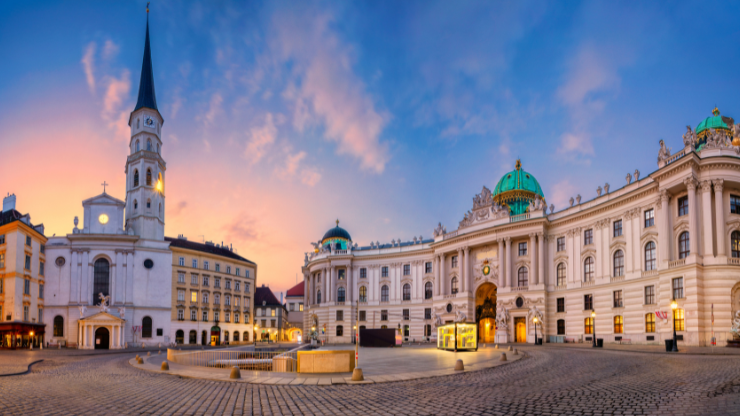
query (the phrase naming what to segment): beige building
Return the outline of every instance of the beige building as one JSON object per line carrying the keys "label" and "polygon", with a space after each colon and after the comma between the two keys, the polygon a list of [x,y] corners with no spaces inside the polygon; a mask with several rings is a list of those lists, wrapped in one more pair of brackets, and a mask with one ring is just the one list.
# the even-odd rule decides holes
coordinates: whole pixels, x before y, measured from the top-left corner
{"label": "beige building", "polygon": [[672,338],[675,326],[680,344],[709,345],[713,337],[722,346],[740,330],[740,141],[740,127],[716,110],[694,129],[688,128],[678,151],[672,153],[661,140],[656,171],[643,176],[636,170],[627,174],[623,186],[600,185],[589,199],[577,195],[557,211],[546,203],[544,193],[534,175],[524,170],[520,162],[499,180],[493,192],[484,186],[456,229],[449,231],[439,223],[431,238],[395,239],[389,243],[372,242],[364,247],[354,243],[348,232],[336,225],[307,253],[303,269],[306,310],[303,330],[331,342],[349,342],[352,326],[401,328],[405,339],[435,338],[438,325],[455,321],[476,322],[480,340],[491,342],[534,342],[535,333],[551,342],[591,342],[595,334],[606,342],[659,343]]}
{"label": "beige building", "polygon": [[30,347],[31,342],[35,348],[43,343],[46,335],[43,321],[45,277],[45,246],[47,242],[43,225],[32,226],[29,214],[23,215],[15,210],[16,195],[9,195],[3,199],[3,208],[0,214],[0,347],[5,348]]}
{"label": "beige building", "polygon": [[250,342],[253,336],[253,303],[256,280],[257,265],[234,252],[232,248],[208,242],[204,244],[189,241],[181,236],[177,238],[166,237],[172,252],[172,339],[179,344],[219,345],[226,342],[230,344]]}

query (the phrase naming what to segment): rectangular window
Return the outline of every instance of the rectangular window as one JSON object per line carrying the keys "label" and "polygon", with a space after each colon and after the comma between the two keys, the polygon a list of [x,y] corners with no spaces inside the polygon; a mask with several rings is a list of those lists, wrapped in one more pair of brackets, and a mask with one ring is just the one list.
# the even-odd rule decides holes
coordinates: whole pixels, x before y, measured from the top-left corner
{"label": "rectangular window", "polygon": [[271,327],[274,328],[276,327],[276,322],[275,320],[271,320]]}
{"label": "rectangular window", "polygon": [[381,277],[388,277],[388,268],[387,266],[383,266],[381,270]]}
{"label": "rectangular window", "polygon": [[623,317],[619,315],[618,315],[614,317],[614,333],[617,334],[622,334],[623,332]]}
{"label": "rectangular window", "polygon": [[584,235],[584,245],[589,245],[593,244],[593,230],[591,229],[587,229],[589,230],[585,230]]}
{"label": "rectangular window", "polygon": [[191,274],[191,284],[197,285],[198,283],[198,275],[194,274]]}
{"label": "rectangular window", "polygon": [[432,312],[431,308],[425,308],[424,313],[424,318],[425,320],[429,320],[432,319]]}
{"label": "rectangular window", "polygon": [[655,314],[653,313],[647,313],[645,316],[645,329],[647,333],[654,333],[655,331]]}
{"label": "rectangular window", "polygon": [[336,321],[343,321],[343,311],[341,310],[337,310],[336,313]]}
{"label": "rectangular window", "polygon": [[216,272],[220,272],[220,264],[216,263],[215,266],[215,270]]}
{"label": "rectangular window", "polygon": [[218,311],[214,311],[214,321],[219,321],[220,319],[220,312]]}
{"label": "rectangular window", "polygon": [[613,222],[613,237],[617,237],[622,236],[622,221],[621,219]]}
{"label": "rectangular window", "polygon": [[299,311],[302,312],[303,312],[303,308],[304,306],[302,302],[300,303],[299,304]]}
{"label": "rectangular window", "polygon": [[41,254],[45,254],[45,246],[46,245],[42,244],[40,246],[40,252]]}
{"label": "rectangular window", "polygon": [[225,312],[225,322],[229,323],[230,321],[230,312]]}
{"label": "rectangular window", "polygon": [[191,309],[190,313],[191,317],[191,321],[196,321],[197,319],[197,310],[195,309]]}
{"label": "rectangular window", "polygon": [[644,227],[647,228],[652,227],[654,224],[655,219],[654,216],[654,212],[653,208],[648,210],[644,211]]}
{"label": "rectangular window", "polygon": [[406,276],[410,275],[410,266],[409,264],[405,264],[404,266],[403,264],[403,275]]}
{"label": "rectangular window", "polygon": [[557,298],[557,311],[558,313],[562,313],[565,312],[565,305],[564,298]]}
{"label": "rectangular window", "polygon": [[43,310],[42,308],[38,308],[38,321],[39,323],[43,322]]}
{"label": "rectangular window", "polygon": [[246,308],[250,307],[250,299],[248,298],[244,298],[245,300],[244,305]]}
{"label": "rectangular window", "polygon": [[565,320],[561,319],[557,321],[557,334],[560,335],[565,335]]}
{"label": "rectangular window", "polygon": [[28,246],[31,246],[32,244],[32,240],[31,236],[26,236],[26,243],[24,243]]}
{"label": "rectangular window", "polygon": [[381,310],[381,315],[380,320],[383,321],[388,321],[388,311],[386,310]]}
{"label": "rectangular window", "polygon": [[185,262],[185,258],[183,257],[179,257],[179,266],[184,266]]}
{"label": "rectangular window", "polygon": [[37,296],[41,299],[44,299],[44,284],[39,284],[39,296]]}
{"label": "rectangular window", "polygon": [[4,268],[5,266],[5,253],[0,253],[0,268]]}
{"label": "rectangular window", "polygon": [[362,310],[364,311],[359,311],[359,321],[366,321],[366,311]]}
{"label": "rectangular window", "polygon": [[29,321],[29,308],[28,306],[24,306],[23,309],[23,320],[25,321]]}
{"label": "rectangular window", "polygon": [[246,282],[248,283],[245,283],[245,291],[246,293],[250,293],[250,283]]}
{"label": "rectangular window", "polygon": [[564,251],[566,250],[566,246],[565,237],[561,237],[557,238],[557,251],[560,252]]}
{"label": "rectangular window", "polygon": [[225,283],[225,289],[230,290],[231,288],[231,282],[230,280],[226,280]]}
{"label": "rectangular window", "polygon": [[620,308],[624,306],[623,301],[622,290],[617,290],[613,292],[613,307],[616,308]]}
{"label": "rectangular window", "polygon": [[208,311],[202,311],[202,320],[203,322],[207,322],[208,320]]}
{"label": "rectangular window", "polygon": [[360,271],[360,278],[367,278],[367,269],[365,268],[361,268]]}
{"label": "rectangular window", "polygon": [[24,294],[30,296],[30,280],[26,279],[25,281],[24,279]]}
{"label": "rectangular window", "polygon": [[294,303],[290,303],[289,306],[289,312],[291,312],[295,311],[295,305]]}
{"label": "rectangular window", "polygon": [[644,293],[645,303],[646,305],[650,305],[655,304],[655,287],[652,285],[644,287]]}
{"label": "rectangular window", "polygon": [[216,288],[220,288],[220,278],[214,278],[214,287]]}
{"label": "rectangular window", "polygon": [[518,245],[518,255],[521,256],[526,256],[527,254],[527,243],[525,242],[520,242]]}
{"label": "rectangular window", "polygon": [[684,310],[682,309],[675,309],[674,311],[673,309],[673,314],[675,329],[677,331],[684,331],[685,329]]}
{"label": "rectangular window", "polygon": [[0,235],[0,244],[5,244],[5,235],[3,234],[4,235]]}
{"label": "rectangular window", "polygon": [[680,277],[678,278],[674,278],[672,281],[673,299],[682,299],[684,296],[683,283],[683,279],[684,278]]}
{"label": "rectangular window", "polygon": [[250,316],[249,313],[245,313],[244,316],[244,322],[245,324],[249,324],[250,320],[250,318],[249,320]]}
{"label": "rectangular window", "polygon": [[44,262],[40,262],[39,265],[39,274],[40,276],[44,276],[45,270],[45,264]]}
{"label": "rectangular window", "polygon": [[[740,214],[740,197],[735,195],[730,195],[730,203],[731,213],[734,214]],[[1,239],[4,236],[0,236]],[[1,245],[3,243],[1,242],[0,242]]]}
{"label": "rectangular window", "polygon": [[209,304],[208,303],[208,292],[203,292],[202,297],[202,303],[205,305]]}
{"label": "rectangular window", "polygon": [[231,274],[231,266],[227,266],[226,268],[226,272],[227,274]]}
{"label": "rectangular window", "polygon": [[240,291],[240,282],[238,281],[236,282],[235,283],[235,289],[236,291]]}
{"label": "rectangular window", "polygon": [[209,261],[204,261],[203,263],[203,267],[205,270],[209,270]]}
{"label": "rectangular window", "polygon": [[584,295],[584,310],[593,310],[593,296],[590,294],[586,294],[588,295]]}
{"label": "rectangular window", "polygon": [[261,325],[259,325],[263,328],[267,327],[266,326],[266,320],[264,319],[261,320]]}
{"label": "rectangular window", "polygon": [[248,278],[250,277],[250,270],[245,270],[245,277]]}
{"label": "rectangular window", "polygon": [[234,314],[234,321],[235,323],[239,323],[240,317],[239,319],[240,315],[238,312]]}
{"label": "rectangular window", "polygon": [[193,259],[192,262],[192,268],[197,268],[198,266],[198,261],[197,259]]}
{"label": "rectangular window", "polygon": [[585,321],[585,334],[593,334],[593,318],[592,318],[588,317],[590,318],[585,318],[584,323]]}
{"label": "rectangular window", "polygon": [[276,316],[276,310],[277,309],[273,308],[271,310],[271,315],[269,316],[274,317]]}
{"label": "rectangular window", "polygon": [[28,255],[26,255],[25,258],[25,269],[30,271],[31,269],[31,257]]}
{"label": "rectangular window", "polygon": [[403,309],[403,320],[410,320],[410,316],[409,309]]}
{"label": "rectangular window", "polygon": [[683,216],[688,214],[688,208],[689,210],[688,201],[688,196],[685,196],[678,199],[678,216]]}
{"label": "rectangular window", "polygon": [[234,298],[234,305],[237,307],[239,307],[240,301],[240,297],[236,296]]}
{"label": "rectangular window", "polygon": [[199,292],[193,291],[191,291],[191,303],[197,303],[197,293]]}
{"label": "rectangular window", "polygon": [[180,301],[184,301],[184,291],[182,290],[178,290],[178,296],[177,300]]}
{"label": "rectangular window", "polygon": [[231,299],[229,295],[226,295],[225,298],[225,306],[231,306]]}
{"label": "rectangular window", "polygon": [[458,256],[452,256],[451,261],[451,267],[454,268],[458,267]]}
{"label": "rectangular window", "polygon": [[425,273],[427,274],[432,273],[433,269],[432,268],[432,262],[426,262],[425,265]]}
{"label": "rectangular window", "polygon": [[209,277],[207,276],[203,276],[203,286],[209,286]]}
{"label": "rectangular window", "polygon": [[338,280],[345,280],[345,269],[339,269],[338,272]]}
{"label": "rectangular window", "polygon": [[177,314],[177,319],[181,321],[184,320],[184,310],[182,309],[178,309]]}
{"label": "rectangular window", "polygon": [[[3,293],[3,279],[0,279],[0,293]],[[3,314],[0,314],[0,321],[2,317],[1,315]]]}
{"label": "rectangular window", "polygon": [[236,276],[240,276],[240,268],[237,267],[235,271]]}
{"label": "rectangular window", "polygon": [[178,283],[184,283],[185,274],[183,273],[178,273]]}

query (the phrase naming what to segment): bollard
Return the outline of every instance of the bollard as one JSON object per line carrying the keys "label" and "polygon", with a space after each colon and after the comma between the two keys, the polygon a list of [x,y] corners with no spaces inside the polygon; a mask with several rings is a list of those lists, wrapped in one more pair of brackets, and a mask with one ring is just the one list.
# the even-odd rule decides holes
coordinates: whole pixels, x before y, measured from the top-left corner
{"label": "bollard", "polygon": [[161,369],[163,371],[169,371],[169,366],[167,361],[166,360],[162,362]]}
{"label": "bollard", "polygon": [[357,367],[353,369],[352,379],[350,380],[355,381],[364,381],[364,377],[362,369]]}
{"label": "bollard", "polygon": [[158,355],[161,355],[161,351],[162,350],[158,351]]}
{"label": "bollard", "polygon": [[233,366],[231,370],[230,377],[230,379],[239,379],[241,378],[239,366]]}
{"label": "bollard", "polygon": [[495,349],[499,349],[499,345],[497,343],[495,346]]}
{"label": "bollard", "polygon": [[518,349],[514,349],[514,355],[518,355]]}
{"label": "bollard", "polygon": [[464,365],[462,360],[460,359],[459,358],[456,362],[454,370],[457,371],[464,371]]}
{"label": "bollard", "polygon": [[142,364],[144,364],[144,362],[142,358],[140,357],[137,359],[137,363],[141,365]]}
{"label": "bollard", "polygon": [[510,351],[512,351],[512,347],[510,345],[507,350]]}
{"label": "bollard", "polygon": [[61,343],[62,342],[58,343],[58,349],[61,350]]}
{"label": "bollard", "polygon": [[147,352],[147,356],[151,356],[151,352]]}
{"label": "bollard", "polygon": [[140,357],[138,354],[135,356],[136,361],[137,360],[138,361]]}
{"label": "bollard", "polygon": [[500,357],[500,361],[507,361],[506,353],[502,353]]}

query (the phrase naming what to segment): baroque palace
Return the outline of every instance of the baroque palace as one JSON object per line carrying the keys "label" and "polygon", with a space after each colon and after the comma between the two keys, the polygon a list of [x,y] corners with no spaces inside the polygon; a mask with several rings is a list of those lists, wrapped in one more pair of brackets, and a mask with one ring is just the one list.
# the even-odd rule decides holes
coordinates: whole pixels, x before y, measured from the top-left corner
{"label": "baroque palace", "polygon": [[674,324],[680,341],[688,345],[710,345],[712,335],[722,347],[740,322],[740,126],[716,109],[694,129],[688,127],[679,150],[674,153],[660,140],[657,170],[643,177],[639,171],[627,174],[625,186],[613,190],[608,183],[597,189],[595,198],[583,202],[580,195],[570,200],[570,206],[555,213],[537,181],[517,160],[515,168],[500,179],[492,192],[484,186],[455,230],[448,232],[440,223],[429,240],[418,236],[409,241],[373,242],[361,248],[339,224],[327,232],[306,255],[304,268],[304,332],[329,342],[350,342],[354,325],[367,328],[397,328],[409,342],[435,337],[434,327],[451,322],[477,322],[480,342],[534,342],[535,332],[553,342],[590,341],[593,334],[607,342],[659,343],[672,337]]}

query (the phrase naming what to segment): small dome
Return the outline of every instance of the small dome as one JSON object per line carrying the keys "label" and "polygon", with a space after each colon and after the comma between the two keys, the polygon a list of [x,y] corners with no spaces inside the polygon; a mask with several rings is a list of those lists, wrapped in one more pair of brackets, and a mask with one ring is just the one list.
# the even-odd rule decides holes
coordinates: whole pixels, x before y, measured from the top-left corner
{"label": "small dome", "polygon": [[343,239],[351,242],[351,237],[349,233],[344,229],[338,226],[340,220],[336,220],[336,227],[332,228],[326,232],[322,239],[322,244],[326,243],[328,240]]}
{"label": "small dome", "polygon": [[703,137],[707,132],[711,129],[729,130],[728,122],[732,123],[731,119],[724,117],[720,116],[720,112],[716,106],[712,113],[712,117],[708,117],[697,125],[696,130],[697,138]]}
{"label": "small dome", "polygon": [[520,160],[516,160],[515,170],[506,174],[500,179],[493,192],[493,198],[496,203],[508,206],[512,215],[516,215],[525,213],[531,201],[534,201],[538,196],[544,200],[544,195],[541,187],[535,177],[522,169]]}

